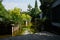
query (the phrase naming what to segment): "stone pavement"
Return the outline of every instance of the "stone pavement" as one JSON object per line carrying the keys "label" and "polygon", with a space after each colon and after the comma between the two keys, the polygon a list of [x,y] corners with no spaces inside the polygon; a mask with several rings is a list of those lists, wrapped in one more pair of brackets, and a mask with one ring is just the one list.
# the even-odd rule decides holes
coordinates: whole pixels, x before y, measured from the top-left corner
{"label": "stone pavement", "polygon": [[22,36],[11,37],[7,38],[2,38],[4,39],[0,38],[0,40],[60,40],[60,36],[58,35],[53,34],[48,32],[42,32],[40,33],[30,34]]}

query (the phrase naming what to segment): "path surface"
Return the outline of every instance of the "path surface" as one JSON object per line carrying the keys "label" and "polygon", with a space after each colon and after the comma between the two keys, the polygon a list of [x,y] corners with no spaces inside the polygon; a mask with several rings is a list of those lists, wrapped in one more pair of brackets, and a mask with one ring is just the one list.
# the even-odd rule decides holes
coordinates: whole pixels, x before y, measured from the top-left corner
{"label": "path surface", "polygon": [[41,33],[29,34],[30,35],[18,36],[14,37],[4,38],[5,39],[0,38],[0,40],[60,40],[60,36],[58,35],[53,34],[48,32],[41,32]]}

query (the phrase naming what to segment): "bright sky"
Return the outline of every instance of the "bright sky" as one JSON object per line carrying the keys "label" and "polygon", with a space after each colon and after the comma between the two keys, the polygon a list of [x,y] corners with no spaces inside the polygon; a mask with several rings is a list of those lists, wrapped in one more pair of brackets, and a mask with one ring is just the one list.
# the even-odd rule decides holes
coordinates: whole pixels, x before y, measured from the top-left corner
{"label": "bright sky", "polygon": [[[3,0],[3,2],[2,2],[6,9],[8,10],[9,9],[13,9],[15,7],[21,8],[23,12],[24,11],[27,11],[28,7],[28,4],[30,4],[33,8],[35,4],[35,0]],[[38,2],[38,6],[40,6],[40,4],[39,0],[37,0]]]}

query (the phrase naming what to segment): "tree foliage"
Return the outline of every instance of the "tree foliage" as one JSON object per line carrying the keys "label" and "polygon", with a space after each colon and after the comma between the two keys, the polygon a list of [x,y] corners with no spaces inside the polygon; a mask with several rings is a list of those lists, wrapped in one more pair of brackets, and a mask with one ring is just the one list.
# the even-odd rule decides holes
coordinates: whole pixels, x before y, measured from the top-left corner
{"label": "tree foliage", "polygon": [[41,11],[42,10],[39,10],[37,2],[37,0],[35,2],[35,7],[33,9],[32,7],[29,13],[31,17],[33,17],[37,18],[38,15],[39,17],[39,15]]}
{"label": "tree foliage", "polygon": [[31,11],[32,7],[29,3],[28,7],[28,11]]}
{"label": "tree foliage", "polygon": [[8,11],[6,10],[2,4],[2,1],[0,1],[0,18],[3,18],[3,20],[8,20],[9,18],[10,17],[6,15],[9,15]]}
{"label": "tree foliage", "polygon": [[23,21],[30,21],[31,20],[31,16],[30,16],[27,14],[22,14],[22,16],[21,16]]}
{"label": "tree foliage", "polygon": [[10,15],[9,13],[10,16],[10,20],[11,20],[16,23],[20,23],[21,21],[21,13],[19,12],[21,12],[20,8],[14,8],[13,10],[9,10]]}

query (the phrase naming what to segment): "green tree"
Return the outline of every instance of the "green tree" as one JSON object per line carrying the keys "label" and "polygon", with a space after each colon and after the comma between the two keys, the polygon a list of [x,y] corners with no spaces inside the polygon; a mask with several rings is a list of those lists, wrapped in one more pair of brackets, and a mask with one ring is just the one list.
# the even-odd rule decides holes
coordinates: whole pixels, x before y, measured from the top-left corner
{"label": "green tree", "polygon": [[32,18],[31,21],[33,25],[32,24],[32,28],[36,30],[39,25],[39,22],[41,22],[36,20],[40,20],[40,16],[38,15],[42,12],[41,11],[38,7],[37,0],[35,0],[35,4],[34,9],[33,7],[29,13],[29,14]]}
{"label": "green tree", "polygon": [[0,0],[0,18],[2,18],[2,20],[6,22],[7,21],[9,21],[9,13],[4,7],[2,4],[2,1],[4,0]]}
{"label": "green tree", "polygon": [[31,11],[32,7],[29,3],[28,7],[28,11]]}
{"label": "green tree", "polygon": [[30,21],[31,20],[31,16],[30,16],[27,14],[22,14],[22,16],[21,16],[23,21]]}
{"label": "green tree", "polygon": [[35,12],[35,17],[38,13],[39,14],[40,11],[38,7],[37,0],[35,0],[35,8],[34,6]]}
{"label": "green tree", "polygon": [[23,21],[24,21],[28,20],[26,18],[26,14],[22,14],[22,16],[21,16]]}
{"label": "green tree", "polygon": [[11,19],[14,23],[18,23],[18,24],[22,22],[21,19],[21,12],[20,14],[21,10],[20,8],[16,8],[16,6],[13,10],[9,10],[10,15],[9,13],[10,17],[10,21]]}
{"label": "green tree", "polygon": [[25,13],[23,13],[21,17],[24,25],[25,23],[26,25],[27,26],[31,21],[31,16]]}
{"label": "green tree", "polygon": [[36,21],[35,20],[35,18],[39,18],[39,15],[41,11],[40,11],[38,7],[37,0],[35,0],[35,7],[31,9],[30,14],[30,15],[32,18],[32,22]]}
{"label": "green tree", "polygon": [[0,2],[0,16],[5,16],[3,17],[8,18],[7,15],[8,15],[8,11],[6,10],[2,4],[2,0]]}

